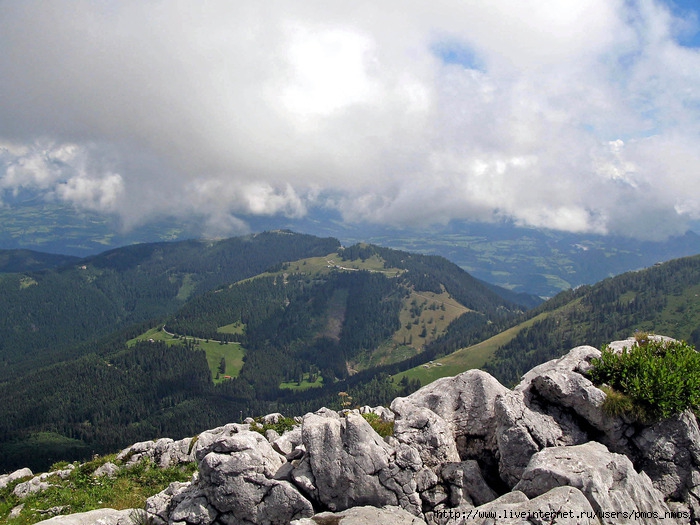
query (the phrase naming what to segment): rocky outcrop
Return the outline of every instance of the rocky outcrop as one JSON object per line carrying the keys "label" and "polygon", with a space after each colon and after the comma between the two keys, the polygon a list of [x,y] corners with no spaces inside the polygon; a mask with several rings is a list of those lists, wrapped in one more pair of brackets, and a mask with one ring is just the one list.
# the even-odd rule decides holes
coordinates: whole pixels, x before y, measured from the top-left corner
{"label": "rocky outcrop", "polygon": [[581,490],[603,523],[615,524],[638,523],[653,524],[674,522],[664,517],[670,514],[670,510],[663,501],[663,494],[654,488],[649,477],[645,474],[636,472],[630,460],[624,455],[610,453],[604,445],[596,442],[590,442],[582,445],[546,448],[533,456],[514,490],[521,491],[529,497],[537,497],[557,487],[566,486]]}
{"label": "rocky outcrop", "polygon": [[426,522],[421,519],[414,516],[400,508],[388,506],[380,508],[368,506],[356,507],[337,513],[329,512],[322,512],[310,518],[293,521],[290,525],[327,525],[331,524],[354,525],[374,525],[381,524],[404,525],[425,525]]}
{"label": "rocky outcrop", "polygon": [[28,468],[23,468],[12,472],[11,474],[0,475],[0,490],[3,489],[15,481],[25,478],[32,477],[34,473]]}
{"label": "rocky outcrop", "polygon": [[547,524],[566,525],[598,525],[600,522],[585,495],[578,489],[568,486],[561,486],[531,500],[523,493],[518,491],[510,492],[487,504],[478,507],[474,509],[462,508],[451,509],[438,514],[438,523],[447,525],[453,523],[461,525],[492,525],[496,523],[503,525]]}
{"label": "rocky outcrop", "polygon": [[[13,490],[13,494],[17,497],[21,499],[25,498],[30,495],[47,490],[51,485],[51,478],[57,477],[63,479],[67,479],[75,467],[73,465],[69,465],[64,469],[47,473],[43,473],[33,477],[25,482],[18,483]],[[24,469],[17,472],[32,472],[28,469]],[[15,480],[20,478],[15,477]]]}
{"label": "rocky outcrop", "polygon": [[149,459],[162,468],[165,468],[182,464],[189,463],[193,460],[192,442],[192,438],[186,438],[181,440],[175,441],[169,438],[161,438],[161,439],[136,443],[123,450],[117,455],[116,459],[125,463],[127,466],[135,464],[145,459]]}
{"label": "rocky outcrop", "polygon": [[[269,430],[263,435],[253,430],[255,423],[225,425],[186,440],[162,440],[138,443],[121,452],[118,459],[127,464],[147,458],[164,467],[194,460],[200,469],[190,482],[174,484],[148,500],[145,517],[156,525],[285,524],[307,525],[380,523],[411,524],[486,524],[689,523],[692,518],[700,518],[700,427],[690,411],[650,426],[626,417],[610,417],[602,410],[605,394],[586,377],[592,360],[601,354],[597,349],[581,345],[560,358],[533,368],[512,391],[484,372],[472,371],[435,382],[407,397],[394,400],[390,410],[380,407],[338,412],[325,408],[295,419],[298,425],[282,434]],[[394,423],[394,436],[382,439],[361,415],[371,413]],[[262,420],[272,425],[283,417],[272,413]],[[614,342],[614,349],[633,342]]]}
{"label": "rocky outcrop", "polygon": [[55,517],[39,522],[45,525],[133,525],[138,522],[139,517],[143,512],[143,510],[135,509],[117,510],[106,508],[80,513]]}
{"label": "rocky outcrop", "polygon": [[302,425],[302,439],[306,453],[291,473],[292,479],[314,501],[333,511],[357,506],[370,505],[378,507],[399,505],[413,510],[415,515],[420,512],[420,501],[412,475],[423,467],[422,460],[416,450],[400,443],[396,449],[386,443],[359,414],[348,413],[346,418],[340,419],[312,414],[305,415]]}
{"label": "rocky outcrop", "polygon": [[195,456],[199,462],[199,476],[189,483],[173,484],[165,491],[148,500],[146,509],[157,523],[176,523],[183,522],[200,525],[209,524],[216,520],[228,524],[264,523],[277,524],[288,523],[292,520],[313,515],[312,504],[287,481],[274,479],[286,459],[276,452],[261,434],[248,430],[246,425],[228,425],[202,434],[196,442]]}
{"label": "rocky outcrop", "polygon": [[479,370],[470,370],[454,377],[439,379],[419,390],[407,398],[413,405],[427,408],[447,422],[453,434],[460,456],[464,459],[473,459],[485,452],[491,453],[496,450],[495,433],[496,429],[495,410],[495,401],[498,396],[505,394],[508,390],[489,374]]}

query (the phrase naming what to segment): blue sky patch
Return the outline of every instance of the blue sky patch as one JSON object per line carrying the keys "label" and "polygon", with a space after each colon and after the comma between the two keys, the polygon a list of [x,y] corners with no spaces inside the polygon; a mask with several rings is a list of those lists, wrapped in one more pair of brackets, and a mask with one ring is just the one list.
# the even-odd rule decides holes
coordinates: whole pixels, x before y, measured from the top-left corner
{"label": "blue sky patch", "polygon": [[687,23],[678,36],[678,42],[685,47],[689,47],[700,48],[700,0],[662,0],[665,5],[669,8],[673,15],[686,21]]}
{"label": "blue sky patch", "polygon": [[476,52],[466,43],[455,40],[443,40],[432,45],[431,49],[434,55],[441,59],[445,64],[456,64],[461,65],[467,69],[484,70],[484,64],[479,58]]}

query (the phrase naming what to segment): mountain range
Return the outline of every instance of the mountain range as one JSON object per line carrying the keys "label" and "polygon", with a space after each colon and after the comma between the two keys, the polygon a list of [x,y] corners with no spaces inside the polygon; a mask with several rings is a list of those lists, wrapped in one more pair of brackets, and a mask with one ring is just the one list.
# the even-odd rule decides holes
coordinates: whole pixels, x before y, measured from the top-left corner
{"label": "mountain range", "polygon": [[[511,290],[549,298],[562,291],[584,284],[593,284],[605,278],[673,259],[700,253],[700,238],[697,224],[683,235],[656,241],[641,241],[633,238],[585,233],[570,233],[545,229],[525,228],[509,222],[491,223],[452,221],[444,226],[419,224],[412,228],[399,228],[388,225],[351,224],[330,210],[314,210],[302,218],[260,217],[242,217],[251,231],[267,231],[283,228],[323,237],[334,237],[346,246],[364,242],[409,252],[444,256],[475,277]],[[84,257],[131,244],[176,241],[196,238],[222,236],[221,232],[211,231],[204,222],[196,219],[185,220],[171,217],[126,227],[114,218],[86,210],[79,211],[68,205],[46,201],[36,194],[24,189],[15,196],[6,196],[0,211],[0,249],[26,249]]]}
{"label": "mountain range", "polygon": [[0,261],[9,261],[0,277],[0,470],[23,466],[41,469],[58,460],[114,450],[131,442],[163,435],[183,436],[248,415],[277,411],[294,414],[343,403],[380,404],[410,392],[434,378],[481,366],[506,384],[514,384],[525,370],[582,343],[600,344],[642,328],[689,340],[700,339],[700,316],[695,295],[700,292],[700,257],[683,258],[567,291],[547,301],[480,281],[447,259],[367,244],[343,247],[339,241],[281,230],[217,241],[187,241],[130,245],[83,258],[49,259],[30,252],[0,251]]}

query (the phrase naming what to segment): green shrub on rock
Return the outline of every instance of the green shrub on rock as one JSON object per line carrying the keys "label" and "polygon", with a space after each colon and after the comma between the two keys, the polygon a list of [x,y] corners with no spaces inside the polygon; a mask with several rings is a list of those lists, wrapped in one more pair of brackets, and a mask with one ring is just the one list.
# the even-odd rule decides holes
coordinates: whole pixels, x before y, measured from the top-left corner
{"label": "green shrub on rock", "polygon": [[606,386],[607,397],[603,409],[612,414],[626,413],[644,421],[653,421],[667,418],[689,409],[697,412],[700,408],[700,354],[693,347],[684,342],[672,341],[660,341],[649,338],[638,338],[634,345],[617,352],[603,346],[601,358],[594,360],[590,376],[595,384]]}
{"label": "green shrub on rock", "polygon": [[370,425],[381,437],[385,437],[393,435],[394,429],[394,424],[395,423],[383,420],[380,416],[374,413],[367,413],[361,415]]}

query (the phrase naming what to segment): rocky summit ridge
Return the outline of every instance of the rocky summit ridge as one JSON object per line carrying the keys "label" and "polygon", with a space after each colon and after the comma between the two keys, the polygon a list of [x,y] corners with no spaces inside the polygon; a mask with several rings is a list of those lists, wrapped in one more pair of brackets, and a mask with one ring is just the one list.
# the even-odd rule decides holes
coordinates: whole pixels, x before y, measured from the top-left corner
{"label": "rocky summit ridge", "polygon": [[[196,460],[198,468],[191,481],[174,483],[148,501],[138,520],[153,524],[230,525],[241,524],[348,525],[377,523],[406,524],[625,524],[690,523],[700,517],[700,429],[692,411],[652,424],[644,424],[629,417],[606,415],[602,408],[606,395],[586,377],[599,349],[580,345],[561,358],[534,367],[512,391],[484,371],[474,370],[435,381],[407,397],[394,399],[389,409],[380,407],[338,412],[324,408],[297,419],[297,426],[281,435],[272,430],[263,435],[251,429],[252,420],[242,424],[229,424],[180,441],[167,439],[133,444],[117,456],[128,465],[147,457],[163,467]],[[44,523],[79,524],[124,524],[134,522],[134,512],[117,511],[113,514],[56,516]],[[395,425],[393,435],[382,439],[360,413],[371,412]],[[633,339],[611,343],[613,349],[633,345]],[[269,414],[265,419],[272,423],[281,415]]]}

